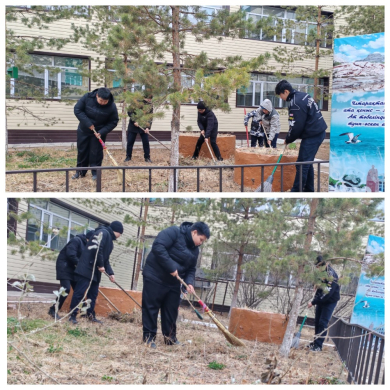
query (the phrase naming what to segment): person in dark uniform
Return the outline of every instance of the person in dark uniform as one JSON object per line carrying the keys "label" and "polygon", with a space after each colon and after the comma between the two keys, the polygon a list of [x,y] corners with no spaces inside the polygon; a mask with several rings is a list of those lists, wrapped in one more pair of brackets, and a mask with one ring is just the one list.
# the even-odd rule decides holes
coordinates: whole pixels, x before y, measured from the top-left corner
{"label": "person in dark uniform", "polygon": [[[295,91],[287,80],[282,80],[275,86],[275,94],[280,96],[281,99],[289,103],[289,130],[284,144],[289,144],[301,137],[301,141],[297,162],[301,162],[314,161],[315,156],[325,137],[326,133],[327,125],[317,104],[311,96],[305,92]],[[302,192],[314,192],[314,169],[312,164],[302,165]],[[296,174],[293,186],[291,192],[300,192],[300,166],[296,164]]]}
{"label": "person in dark uniform", "polygon": [[[113,96],[108,88],[100,88],[84,95],[76,104],[74,108],[74,113],[80,122],[77,131],[77,146],[78,150],[77,161],[77,167],[89,167],[101,166],[103,158],[103,148],[99,141],[99,137],[105,142],[107,134],[113,130],[117,125],[119,120],[117,108]],[[77,171],[71,178],[76,179],[86,176],[87,170]],[[92,179],[96,181],[96,170],[92,170]],[[96,136],[93,129],[97,132]]]}
{"label": "person in dark uniform", "polygon": [[220,151],[216,142],[217,137],[218,133],[218,121],[214,113],[209,109],[205,105],[203,101],[201,101],[197,104],[198,116],[197,122],[200,130],[201,130],[201,134],[197,142],[195,150],[193,154],[192,159],[196,160],[198,157],[202,146],[204,142],[209,140],[215,156],[218,161],[223,161]]}
{"label": "person in dark uniform", "polygon": [[[74,271],[78,263],[80,256],[86,245],[89,238],[93,235],[93,231],[91,231],[86,234],[79,234],[72,238],[62,249],[57,257],[56,266],[56,279],[60,281],[60,286],[64,288],[66,293],[70,294],[70,288],[75,289],[76,284]],[[57,298],[58,306],[57,314],[55,308],[56,303],[49,308],[48,314],[57,320],[61,318],[58,314],[64,303],[67,297],[60,294]]]}
{"label": "person in dark uniform", "polygon": [[176,336],[176,323],[180,299],[180,283],[176,277],[178,275],[188,284],[188,293],[193,293],[196,267],[199,251],[198,247],[210,237],[210,233],[208,225],[202,222],[191,223],[183,222],[180,227],[172,226],[161,231],[154,240],[151,251],[147,257],[143,272],[142,312],[143,334],[143,340],[150,348],[156,348],[155,342],[157,330],[157,321],[159,310],[161,310],[161,326],[165,344],[170,345],[181,345]]}
{"label": "person in dark uniform", "polygon": [[[87,318],[93,322],[103,323],[96,319],[94,309],[100,283],[101,279],[101,273],[106,272],[109,276],[111,282],[115,281],[114,271],[112,269],[109,260],[110,255],[113,249],[113,242],[123,234],[123,227],[122,223],[118,221],[114,221],[108,226],[99,227],[95,230],[93,238],[84,249],[81,255],[77,266],[75,270],[76,278],[76,287],[74,291],[70,307],[72,311],[83,299],[86,290],[91,282],[87,297],[91,300],[90,306],[87,311]],[[102,232],[102,237],[95,265],[96,250],[97,249],[95,236],[96,237]],[[76,308],[68,320],[74,324],[78,323],[76,319],[78,309]]]}
{"label": "person in dark uniform", "polygon": [[317,352],[322,351],[323,343],[327,334],[327,330],[328,325],[338,301],[340,300],[340,287],[338,283],[338,276],[335,270],[328,264],[324,261],[321,255],[316,258],[316,268],[325,267],[325,270],[329,278],[325,278],[321,279],[321,282],[326,284],[326,293],[323,289],[319,288],[316,291],[314,299],[308,304],[308,309],[315,305],[316,306],[315,313],[315,335],[317,336],[313,342],[309,344],[310,351]]}
{"label": "person in dark uniform", "polygon": [[[150,151],[149,138],[148,134],[151,127],[152,121],[148,123],[144,130],[140,129],[138,123],[133,121],[131,117],[134,113],[132,110],[127,112],[130,118],[128,127],[127,140],[126,157],[124,162],[130,161],[132,157],[132,152],[135,141],[138,133],[140,136],[142,141],[144,153],[144,158],[146,162],[152,163],[150,156]],[[153,113],[153,107],[151,106],[152,98],[145,98],[144,100],[145,104],[150,105],[149,113]]]}

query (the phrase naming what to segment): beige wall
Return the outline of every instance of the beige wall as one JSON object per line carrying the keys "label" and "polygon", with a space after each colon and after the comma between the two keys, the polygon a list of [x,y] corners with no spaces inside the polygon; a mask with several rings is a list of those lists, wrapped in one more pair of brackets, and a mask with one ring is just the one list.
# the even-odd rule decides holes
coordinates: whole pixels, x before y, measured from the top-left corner
{"label": "beige wall", "polygon": [[[229,39],[219,42],[215,39],[206,40],[202,43],[197,43],[193,37],[189,36],[187,40],[185,49],[192,54],[198,54],[202,51],[206,51],[210,57],[223,57],[227,55],[241,55],[245,60],[267,52],[271,53],[274,47],[282,44],[246,39]],[[58,101],[51,101],[44,105],[36,102],[23,100],[17,101],[8,98],[7,105],[11,106],[18,105],[24,105],[37,115],[45,117],[58,117],[60,111],[60,122],[50,127],[51,130],[76,130],[78,122],[73,112],[73,104],[69,105]],[[230,113],[226,114],[216,110],[216,114],[219,122],[219,130],[223,132],[246,132],[243,125],[244,107],[236,108],[236,97],[235,93],[230,96],[229,101],[232,109]],[[8,129],[41,130],[48,129],[42,122],[14,110],[7,118]],[[49,30],[43,30],[45,36],[68,37],[71,31],[70,26],[71,21],[63,20],[49,26]],[[85,55],[91,57],[91,68],[95,67],[96,63],[93,59],[97,57],[96,53],[85,49],[79,42],[78,44],[69,44],[57,52],[70,55]],[[185,117],[181,124],[182,130],[191,125],[194,130],[198,130],[196,120],[196,105],[182,105],[182,113]],[[19,34],[25,34],[39,36],[42,31],[25,27],[19,23],[10,23],[6,26]],[[160,131],[170,131],[171,113],[169,109],[163,119],[155,120],[153,129]],[[272,59],[261,71],[273,73],[279,68],[277,63]],[[333,56],[320,59],[320,67],[328,69],[332,67]],[[314,66],[314,61],[304,61],[296,62],[296,69]],[[285,133],[288,129],[287,115],[281,115],[281,131]],[[330,118],[331,106],[329,101],[329,110],[322,113],[330,131]],[[91,90],[101,86],[91,82]],[[82,25],[87,21],[75,21],[75,25]],[[120,123],[114,131],[121,131]],[[231,6],[232,12],[240,6]],[[294,45],[283,45],[293,49]],[[167,62],[172,62],[171,58],[167,57]],[[121,107],[117,106],[120,113]]]}

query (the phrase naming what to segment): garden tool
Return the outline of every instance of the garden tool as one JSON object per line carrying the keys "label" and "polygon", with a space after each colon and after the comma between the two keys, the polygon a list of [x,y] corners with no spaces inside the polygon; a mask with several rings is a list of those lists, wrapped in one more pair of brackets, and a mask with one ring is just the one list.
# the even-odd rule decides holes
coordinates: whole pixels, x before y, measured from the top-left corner
{"label": "garden tool", "polygon": [[[170,151],[172,150],[170,149],[165,145],[161,142],[149,132],[148,134],[155,140],[158,142],[164,147]],[[144,130],[141,126],[138,126],[139,128],[145,132],[145,128]]]}
{"label": "garden tool", "polygon": [[[249,148],[249,139],[248,126],[245,126],[246,130],[247,141],[247,145]],[[244,107],[244,114],[246,117],[246,110]]]}
{"label": "garden tool", "polygon": [[299,346],[299,341],[301,336],[301,332],[305,322],[307,318],[307,314],[306,314],[303,320],[299,330],[294,336],[293,340],[292,341],[291,348],[293,348],[297,349]]}
{"label": "garden tool", "polygon": [[[216,164],[217,164],[213,154],[210,146],[208,141],[205,139],[205,143],[207,144],[210,154],[215,165]],[[205,138],[204,134],[203,137]]]}

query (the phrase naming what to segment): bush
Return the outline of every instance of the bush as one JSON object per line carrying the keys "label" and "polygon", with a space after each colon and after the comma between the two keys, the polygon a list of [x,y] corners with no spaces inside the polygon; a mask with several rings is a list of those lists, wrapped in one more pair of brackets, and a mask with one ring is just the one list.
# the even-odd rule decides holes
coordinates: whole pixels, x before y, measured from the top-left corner
{"label": "bush", "polygon": [[215,370],[221,370],[225,368],[225,365],[220,363],[215,362],[217,361],[213,361],[208,364],[208,366],[209,368]]}

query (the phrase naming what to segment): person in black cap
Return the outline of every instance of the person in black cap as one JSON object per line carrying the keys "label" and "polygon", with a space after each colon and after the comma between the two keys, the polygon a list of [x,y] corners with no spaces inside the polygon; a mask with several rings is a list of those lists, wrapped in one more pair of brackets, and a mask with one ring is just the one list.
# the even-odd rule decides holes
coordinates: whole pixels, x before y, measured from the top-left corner
{"label": "person in black cap", "polygon": [[[76,282],[74,271],[79,261],[80,256],[88,241],[94,233],[94,231],[90,231],[86,234],[81,234],[77,235],[70,240],[59,253],[56,263],[56,279],[60,281],[60,286],[64,288],[66,293],[69,294],[71,286],[74,292],[76,284]],[[50,308],[48,314],[57,320],[61,319],[58,313],[66,300],[67,296],[60,295],[57,297],[58,305],[58,310],[56,314],[55,305],[54,303]]]}
{"label": "person in black cap", "polygon": [[195,150],[193,154],[192,159],[196,160],[198,158],[202,145],[205,140],[207,143],[209,138],[210,140],[211,146],[218,161],[223,161],[220,151],[216,142],[217,137],[218,133],[218,121],[214,113],[209,109],[205,105],[203,101],[201,101],[197,104],[198,116],[197,122],[200,130],[201,130],[201,134],[197,142]]}
{"label": "person in black cap", "polygon": [[326,293],[322,288],[317,288],[314,299],[308,304],[308,309],[315,305],[316,306],[315,313],[315,340],[308,345],[311,351],[316,352],[322,351],[322,346],[327,334],[327,328],[332,315],[337,303],[340,299],[340,287],[338,283],[338,276],[336,272],[329,264],[324,261],[322,256],[320,254],[316,259],[315,264],[316,268],[324,267],[324,271],[327,271],[328,278],[322,278],[320,282],[326,285]]}
{"label": "person in black cap", "polygon": [[[71,310],[75,309],[68,320],[74,324],[78,323],[76,319],[78,309],[76,308],[83,299],[86,290],[91,282],[87,297],[91,300],[90,306],[87,311],[87,317],[91,322],[103,323],[96,319],[94,309],[100,283],[101,279],[101,273],[106,272],[109,276],[110,282],[115,282],[114,272],[111,267],[109,260],[110,255],[113,249],[113,242],[123,234],[123,227],[122,223],[118,221],[114,221],[108,226],[99,227],[95,230],[93,238],[84,249],[81,255],[77,266],[75,270],[76,278],[76,287],[74,291],[70,307]],[[102,237],[98,251],[95,237],[96,237],[102,232]]]}
{"label": "person in black cap", "polygon": [[[77,147],[78,151],[77,160],[77,167],[89,167],[101,166],[103,159],[103,148],[99,141],[99,137],[105,142],[107,134],[113,130],[117,126],[119,119],[117,108],[113,96],[108,88],[100,88],[84,95],[76,104],[74,108],[74,114],[80,122],[77,131]],[[76,179],[86,176],[87,170],[77,171],[71,178]],[[92,179],[96,181],[96,170],[92,170]],[[97,132],[96,136],[93,129]]]}
{"label": "person in black cap", "polygon": [[188,286],[188,293],[193,293],[197,260],[199,255],[199,248],[210,236],[209,226],[202,222],[191,223],[185,222],[179,226],[171,226],[161,231],[154,240],[151,251],[147,257],[143,272],[142,312],[143,340],[149,347],[156,348],[157,321],[159,310],[161,310],[161,326],[165,344],[170,345],[181,345],[176,336],[176,322],[178,315],[178,309],[180,301],[180,283],[176,277],[178,274]]}

